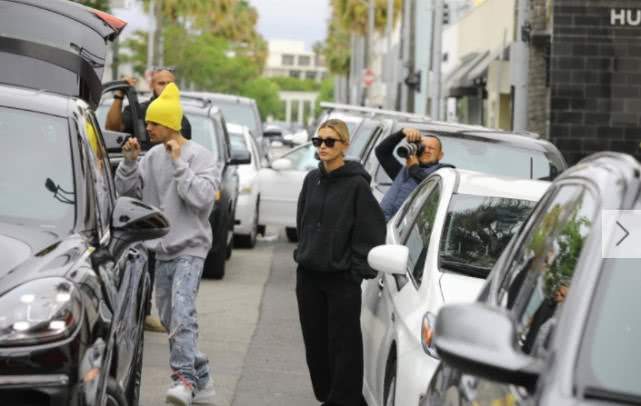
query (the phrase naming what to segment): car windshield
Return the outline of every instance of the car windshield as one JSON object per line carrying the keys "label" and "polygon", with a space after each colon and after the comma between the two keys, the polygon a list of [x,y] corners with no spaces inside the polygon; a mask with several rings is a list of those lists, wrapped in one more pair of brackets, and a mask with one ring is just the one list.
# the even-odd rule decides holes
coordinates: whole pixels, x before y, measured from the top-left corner
{"label": "car windshield", "polygon": [[247,104],[221,102],[217,100],[213,103],[221,109],[226,122],[245,126],[249,128],[254,134],[258,134],[258,130],[260,125],[256,120],[252,106]]}
{"label": "car windshield", "polygon": [[292,163],[292,169],[300,171],[308,171],[317,167],[318,161],[315,154],[316,150],[311,143],[307,143],[281,156],[281,158],[289,159]]}
{"label": "car windshield", "polygon": [[535,179],[550,180],[556,177],[562,170],[555,165],[546,155],[543,151],[520,148],[508,145],[468,139],[441,136],[443,147],[444,157],[442,162],[451,164],[459,168],[487,173],[496,175]]}
{"label": "car windshield", "polygon": [[630,400],[630,404],[636,404],[641,397],[641,352],[638,347],[641,342],[641,313],[633,309],[641,309],[641,271],[641,259],[605,259],[603,265],[588,317],[588,321],[581,348],[577,367],[579,383],[578,387],[583,388],[586,397],[604,400]]}
{"label": "car windshield", "polygon": [[461,194],[453,194],[448,208],[439,251],[440,266],[445,269],[485,278],[507,244],[529,214],[535,203],[531,201],[507,198]]}
{"label": "car windshield", "polygon": [[15,224],[23,224],[50,229],[63,228],[69,231],[73,226],[75,203],[75,192],[73,179],[70,141],[67,120],[61,117],[4,107],[0,107],[0,141],[3,145],[0,149],[0,221]]}
{"label": "car windshield", "polygon": [[216,130],[215,129],[212,119],[206,116],[200,115],[186,114],[192,129],[192,141],[196,142],[212,152],[212,153],[217,161],[219,155]]}

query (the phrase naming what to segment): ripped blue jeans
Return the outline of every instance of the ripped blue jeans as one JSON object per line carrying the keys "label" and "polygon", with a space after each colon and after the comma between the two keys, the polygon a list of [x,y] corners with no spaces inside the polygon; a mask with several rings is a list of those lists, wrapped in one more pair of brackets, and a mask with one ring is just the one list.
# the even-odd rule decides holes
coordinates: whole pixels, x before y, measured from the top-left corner
{"label": "ripped blue jeans", "polygon": [[190,384],[195,390],[203,388],[207,384],[210,373],[208,359],[206,355],[198,351],[198,327],[196,307],[196,299],[204,263],[204,259],[192,256],[181,256],[168,261],[157,260],[156,265],[155,283],[156,301],[161,322],[169,332],[170,364],[172,371],[171,380]]}

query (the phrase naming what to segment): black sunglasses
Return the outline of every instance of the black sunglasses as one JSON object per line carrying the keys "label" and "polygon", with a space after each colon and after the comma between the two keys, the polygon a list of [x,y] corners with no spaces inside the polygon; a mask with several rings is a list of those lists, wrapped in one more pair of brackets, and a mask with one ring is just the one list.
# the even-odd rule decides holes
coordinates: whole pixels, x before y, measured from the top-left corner
{"label": "black sunglasses", "polygon": [[332,148],[334,147],[336,142],[342,142],[342,140],[333,138],[328,138],[312,137],[311,141],[314,147],[319,147],[324,143],[328,148]]}
{"label": "black sunglasses", "polygon": [[173,74],[175,74],[176,70],[176,67],[174,66],[155,66],[157,67],[153,67],[152,72],[155,73],[162,71],[167,71]]}

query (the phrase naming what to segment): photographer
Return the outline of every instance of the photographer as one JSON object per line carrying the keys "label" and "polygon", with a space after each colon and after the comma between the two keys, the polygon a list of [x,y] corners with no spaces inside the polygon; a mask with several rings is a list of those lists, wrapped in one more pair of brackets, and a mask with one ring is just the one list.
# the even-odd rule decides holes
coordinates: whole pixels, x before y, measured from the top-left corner
{"label": "photographer", "polygon": [[[376,156],[389,177],[394,180],[392,185],[380,203],[387,222],[397,211],[411,192],[426,178],[433,172],[443,167],[454,167],[448,164],[443,164],[439,162],[444,156],[440,139],[434,135],[423,135],[419,130],[411,128],[405,128],[391,135],[378,145],[375,151]],[[398,147],[398,156],[406,159],[405,166],[398,162],[394,155],[394,150]],[[399,146],[403,140],[407,141]]]}

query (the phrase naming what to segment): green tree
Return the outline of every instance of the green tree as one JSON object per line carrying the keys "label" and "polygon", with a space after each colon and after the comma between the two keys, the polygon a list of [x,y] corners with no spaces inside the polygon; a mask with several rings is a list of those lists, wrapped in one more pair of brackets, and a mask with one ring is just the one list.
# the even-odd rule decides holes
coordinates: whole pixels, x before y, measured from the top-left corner
{"label": "green tree", "polygon": [[277,119],[282,119],[284,116],[284,106],[279,97],[279,88],[277,84],[266,78],[260,77],[247,82],[242,88],[240,93],[241,95],[255,99],[260,111],[263,122],[269,115]]}
{"label": "green tree", "polygon": [[329,77],[322,81],[319,91],[319,95],[316,103],[315,110],[315,115],[319,116],[322,110],[320,106],[320,103],[325,101],[329,102],[334,101],[334,81],[333,77]]}
{"label": "green tree", "polygon": [[73,1],[84,5],[95,9],[107,12],[110,12],[109,0],[73,0]]}

